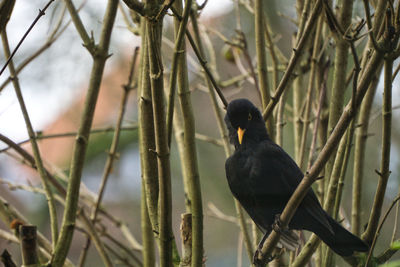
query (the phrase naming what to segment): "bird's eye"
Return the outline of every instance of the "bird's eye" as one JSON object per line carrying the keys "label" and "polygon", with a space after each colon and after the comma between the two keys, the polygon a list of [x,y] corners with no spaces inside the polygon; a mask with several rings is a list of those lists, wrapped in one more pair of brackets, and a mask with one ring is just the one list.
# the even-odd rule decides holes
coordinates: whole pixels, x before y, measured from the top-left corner
{"label": "bird's eye", "polygon": [[248,115],[248,120],[252,120],[252,116],[250,112]]}

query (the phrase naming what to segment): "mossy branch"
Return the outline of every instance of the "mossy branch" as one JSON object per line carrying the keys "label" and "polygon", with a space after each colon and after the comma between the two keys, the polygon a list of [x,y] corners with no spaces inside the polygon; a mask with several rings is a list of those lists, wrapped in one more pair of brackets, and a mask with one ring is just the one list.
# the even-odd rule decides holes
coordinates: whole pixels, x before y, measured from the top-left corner
{"label": "mossy branch", "polygon": [[164,99],[163,68],[161,54],[161,39],[162,21],[153,21],[146,19],[147,29],[147,38],[148,54],[150,69],[150,76],[151,92],[154,120],[154,126],[156,150],[158,170],[159,190],[158,206],[159,210],[158,216],[159,220],[160,259],[160,267],[170,267],[172,264],[172,243],[173,239],[172,226],[172,207],[171,184],[170,161],[169,162],[170,152],[168,142],[165,114]]}

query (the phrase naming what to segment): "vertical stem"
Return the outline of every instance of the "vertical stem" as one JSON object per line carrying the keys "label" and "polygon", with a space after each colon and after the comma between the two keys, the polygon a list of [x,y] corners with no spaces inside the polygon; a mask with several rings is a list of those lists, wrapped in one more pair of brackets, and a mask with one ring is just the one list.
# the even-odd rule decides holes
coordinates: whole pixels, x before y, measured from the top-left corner
{"label": "vertical stem", "polygon": [[[379,35],[382,24],[384,21],[386,9],[388,2],[388,0],[381,0],[376,2],[378,3],[377,4],[374,11],[374,15],[373,34],[377,40],[379,39],[380,35]],[[358,80],[360,80],[363,72],[364,72],[371,50],[373,47],[372,40],[369,39],[367,44],[364,49],[361,64],[360,63],[361,67],[360,76],[359,74]]]}
{"label": "vertical stem", "polygon": [[293,131],[294,141],[294,150],[295,160],[296,162],[300,162],[300,154],[301,132],[303,123],[301,117],[301,105],[304,93],[303,90],[303,75],[299,75],[294,79],[293,84],[293,120],[294,128],[293,126],[294,133]]}
{"label": "vertical stem", "polygon": [[382,143],[381,162],[378,185],[376,191],[374,201],[367,228],[362,237],[366,242],[371,243],[377,229],[382,209],[383,202],[388,180],[390,173],[389,167],[390,161],[391,136],[392,112],[392,77],[393,59],[389,56],[385,59],[384,68],[384,89],[382,113],[383,126],[382,129]]}
{"label": "vertical stem", "polygon": [[[257,68],[259,80],[259,88],[261,95],[262,108],[265,109],[270,100],[270,91],[268,81],[268,77],[267,62],[265,40],[265,27],[263,9],[263,0],[255,0],[254,6],[255,16],[255,40],[256,44],[257,64]],[[271,136],[274,136],[274,132],[273,117],[271,116],[267,121],[267,127]]]}
{"label": "vertical stem", "polygon": [[[175,40],[174,52],[169,83],[169,94],[167,112],[167,122],[168,142],[170,147],[171,142],[172,132],[172,122],[174,110],[174,105],[176,86],[178,76],[179,60],[186,55],[185,50],[185,44],[184,37],[186,30],[187,25],[189,16],[189,12],[191,8],[191,0],[190,0],[189,7],[185,7],[185,11],[183,15],[182,14],[182,19],[174,18],[175,28]],[[174,6],[177,12],[182,12],[182,4],[180,1],[179,4],[175,3],[174,2]]]}
{"label": "vertical stem", "polygon": [[178,105],[175,105],[174,116],[172,123],[173,123],[173,129],[178,152],[179,153],[181,170],[183,178],[183,187],[185,199],[185,206],[186,212],[190,213],[192,209],[191,206],[192,205],[188,187],[189,187],[188,183],[189,177],[188,169],[186,169],[183,156],[185,148],[184,141],[183,117],[183,115]]}
{"label": "vertical stem", "polygon": [[355,139],[353,173],[352,201],[351,222],[351,229],[354,234],[358,236],[361,234],[361,202],[362,190],[364,171],[364,161],[366,145],[368,134],[368,129],[370,113],[371,109],[377,86],[378,79],[375,79],[371,84],[368,90],[364,100],[361,106],[358,119]]}
{"label": "vertical stem", "polygon": [[[114,160],[117,158],[117,150],[119,142],[121,131],[122,124],[128,99],[129,93],[133,87],[133,80],[134,68],[140,47],[136,47],[131,64],[128,82],[127,84],[123,86],[123,95],[122,95],[120,108],[110,149],[108,152],[108,156],[105,164],[99,189],[98,195],[90,216],[90,220],[93,225],[96,224],[98,212],[102,201],[108,179],[113,167]],[[83,266],[91,241],[89,235],[80,256],[80,266]]]}
{"label": "vertical stem", "polygon": [[142,240],[143,250],[142,248],[143,266],[146,267],[154,267],[156,263],[155,262],[155,250],[153,234],[153,230],[148,211],[146,197],[145,185],[146,184],[142,183],[141,190],[141,220]]}
{"label": "vertical stem", "polygon": [[[186,27],[192,5],[192,0],[186,0],[183,15],[176,36],[175,54],[177,55],[177,70],[178,94],[180,106],[183,116],[183,144],[184,148],[182,158],[186,175],[186,182],[189,195],[188,197],[191,204],[191,224],[192,228],[191,232],[192,242],[191,266],[199,267],[203,265],[203,216],[201,192],[198,166],[197,161],[197,155],[195,143],[195,131],[194,116],[190,96],[185,47],[185,43],[183,38],[186,31]],[[178,11],[182,10],[182,2],[174,2],[176,8],[177,7]]]}
{"label": "vertical stem", "polygon": [[[346,80],[348,60],[349,50],[349,43],[340,36],[336,36],[336,47],[334,63],[333,80],[331,95],[329,99],[329,109],[328,132],[328,136],[332,132],[343,111],[345,90],[346,90]],[[353,1],[342,0],[340,5],[338,22],[343,30],[346,31],[349,26],[351,22],[351,19],[353,7]],[[327,178],[326,181],[326,186],[329,181],[330,174],[334,163],[335,156],[334,154],[327,164],[325,174]]]}
{"label": "vertical stem", "polygon": [[241,205],[238,200],[234,197],[234,202],[236,211],[236,215],[238,219],[240,229],[243,234],[246,251],[250,262],[252,262],[254,250],[256,248],[252,246],[249,230],[248,231],[246,220],[244,216],[243,209]]}
{"label": "vertical stem", "polygon": [[[320,128],[320,124],[322,115],[321,115],[324,103],[326,92],[326,84],[325,82],[328,74],[328,70],[327,68],[324,74],[324,79],[320,86],[318,106],[316,114],[312,138],[308,160],[307,167],[306,169],[309,169],[312,165],[314,161],[316,150],[317,139],[318,135],[318,131]],[[323,199],[322,197],[319,199]]]}
{"label": "vertical stem", "polygon": [[273,68],[272,83],[273,88],[275,89],[278,87],[279,71],[279,62],[278,58],[276,54],[277,48],[276,48],[271,36],[270,29],[266,21],[266,17],[264,17],[264,24],[265,38],[267,42],[271,57],[272,65]]}
{"label": "vertical stem", "polygon": [[168,267],[172,266],[172,242],[173,238],[172,231],[172,205],[171,186],[170,159],[166,122],[166,114],[164,104],[164,98],[163,69],[161,53],[161,41],[162,21],[153,21],[148,18],[146,21],[147,27],[147,42],[149,54],[148,55],[150,66],[150,78],[152,99],[154,120],[154,126],[157,160],[159,184],[159,197],[158,201],[159,213],[159,228],[160,250],[160,267]]}
{"label": "vertical stem", "polygon": [[[302,121],[302,103],[304,98],[303,83],[303,76],[305,76],[301,74],[294,78],[293,87],[293,107],[294,129],[294,151],[295,159],[298,164],[301,162],[300,157],[302,134],[302,128],[305,124],[303,119]],[[300,40],[307,20],[311,2],[310,0],[306,0],[304,1],[298,1],[296,6],[298,13],[299,18],[297,34],[292,36],[293,47],[296,47]]]}
{"label": "vertical stem", "polygon": [[306,105],[305,114],[303,122],[303,126],[302,130],[300,147],[299,152],[299,161],[298,163],[300,168],[302,168],[305,158],[307,136],[310,120],[311,110],[313,98],[314,85],[316,77],[317,71],[317,60],[320,49],[320,45],[322,28],[323,23],[322,22],[323,17],[321,15],[317,21],[317,28],[315,33],[315,37],[313,47],[313,52],[311,62],[311,67],[309,79],[307,92],[306,99]]}
{"label": "vertical stem", "polygon": [[283,127],[284,127],[286,123],[284,120],[284,114],[286,102],[287,95],[287,91],[285,91],[282,96],[280,100],[276,114],[276,134],[275,141],[278,145],[283,146]]}
{"label": "vertical stem", "polygon": [[180,226],[182,245],[182,256],[181,261],[179,266],[182,267],[187,267],[192,266],[191,262],[192,254],[192,243],[193,245],[192,238],[192,214],[190,213],[185,213],[181,215],[181,226]]}
{"label": "vertical stem", "polygon": [[140,81],[138,103],[139,137],[139,146],[142,177],[142,183],[144,184],[145,192],[146,205],[153,231],[157,234],[159,232],[158,211],[158,196],[159,192],[157,159],[154,151],[156,150],[153,117],[153,109],[150,80],[149,74],[150,70],[148,53],[147,30],[146,31],[147,24],[143,17],[141,20],[141,34],[142,40],[140,60]]}
{"label": "vertical stem", "polygon": [[151,151],[155,151],[155,143],[153,117],[153,111],[151,99],[151,92],[150,79],[148,73],[150,72],[149,65],[146,23],[144,18],[141,18],[141,34],[140,69],[138,97],[139,142],[139,147],[141,170],[142,183],[141,212],[142,215],[141,222],[143,250],[142,251],[144,267],[155,267],[155,262],[154,233],[158,233],[158,194],[159,190],[158,183],[158,171],[156,155]]}
{"label": "vertical stem", "polygon": [[[347,164],[346,153],[348,150],[349,143],[351,143],[352,137],[354,133],[354,124],[353,119],[346,133],[342,138],[339,145],[336,155],[328,187],[326,194],[324,205],[324,210],[330,215],[334,218],[334,209],[337,196],[340,192],[338,191],[339,183],[344,165]],[[333,266],[333,260],[332,253],[327,246],[325,250],[326,252],[323,261],[322,266]]]}
{"label": "vertical stem", "polygon": [[307,42],[310,35],[314,29],[318,17],[321,15],[320,12],[322,5],[322,0],[317,0],[313,8],[310,18],[308,19],[304,29],[304,33],[300,37],[296,47],[293,51],[292,55],[288,63],[286,71],[281,80],[277,89],[276,90],[274,95],[266,108],[263,112],[263,118],[266,119],[271,115],[275,106],[278,102],[283,92],[286,88],[291,80],[293,72],[303,53],[302,52]]}
{"label": "vertical stem", "polygon": [[[93,52],[93,63],[89,85],[84,107],[79,128],[74,146],[68,186],[67,190],[66,205],[64,212],[60,236],[55,249],[51,264],[55,266],[62,266],[69,250],[73,235],[75,224],[81,178],[85,156],[89,138],[90,131],[98,95],[106,61],[108,57],[108,50],[119,1],[115,0],[109,0],[104,18],[104,22],[101,33],[99,44]],[[103,260],[106,265],[112,266],[111,260],[104,256]]]}
{"label": "vertical stem", "polygon": [[347,140],[346,149],[344,157],[344,162],[340,171],[340,176],[339,176],[337,192],[333,210],[332,216],[336,221],[338,218],[339,212],[342,195],[343,194],[344,180],[345,177],[351,150],[352,146],[355,129],[355,120],[352,120],[350,127],[349,125],[350,130],[349,134],[347,136]]}
{"label": "vertical stem", "polygon": [[305,26],[308,18],[311,7],[312,1],[310,0],[304,0],[304,4],[302,6],[300,17],[300,19],[298,23],[298,28],[297,32],[296,41],[295,45],[297,45],[304,31]]}

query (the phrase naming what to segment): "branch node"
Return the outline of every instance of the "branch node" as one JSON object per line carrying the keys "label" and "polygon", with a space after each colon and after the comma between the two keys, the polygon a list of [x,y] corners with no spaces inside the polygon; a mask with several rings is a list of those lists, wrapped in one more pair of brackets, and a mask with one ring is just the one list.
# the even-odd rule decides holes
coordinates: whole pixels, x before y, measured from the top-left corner
{"label": "branch node", "polygon": [[85,136],[81,135],[77,135],[76,137],[76,141],[81,144],[87,144],[87,140],[88,141]]}

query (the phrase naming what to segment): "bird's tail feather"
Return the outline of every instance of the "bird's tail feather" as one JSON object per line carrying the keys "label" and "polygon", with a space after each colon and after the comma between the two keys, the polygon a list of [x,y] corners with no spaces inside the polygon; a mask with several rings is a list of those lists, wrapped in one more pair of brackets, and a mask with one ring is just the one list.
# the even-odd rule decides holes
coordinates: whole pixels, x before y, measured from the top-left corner
{"label": "bird's tail feather", "polygon": [[328,238],[324,238],[319,236],[334,252],[344,257],[352,255],[354,251],[364,252],[368,251],[369,248],[367,244],[359,238],[348,231],[332,218],[330,216],[326,216],[331,226],[335,236]]}

